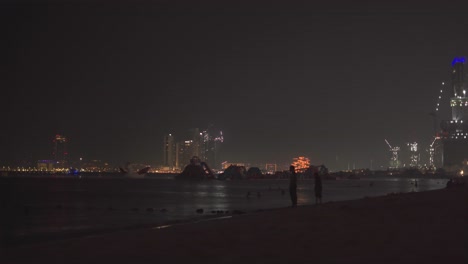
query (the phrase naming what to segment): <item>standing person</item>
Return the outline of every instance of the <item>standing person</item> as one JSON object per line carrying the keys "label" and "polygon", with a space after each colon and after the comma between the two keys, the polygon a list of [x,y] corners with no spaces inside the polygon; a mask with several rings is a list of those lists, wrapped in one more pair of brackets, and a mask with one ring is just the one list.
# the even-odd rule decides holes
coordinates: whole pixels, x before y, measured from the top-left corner
{"label": "standing person", "polygon": [[290,195],[292,203],[292,207],[296,207],[297,205],[297,177],[295,171],[295,167],[291,165],[290,168],[291,175],[290,176],[290,183],[289,187]]}
{"label": "standing person", "polygon": [[315,182],[314,192],[315,191],[316,204],[321,204],[322,200],[322,183],[321,176],[317,173],[314,174]]}

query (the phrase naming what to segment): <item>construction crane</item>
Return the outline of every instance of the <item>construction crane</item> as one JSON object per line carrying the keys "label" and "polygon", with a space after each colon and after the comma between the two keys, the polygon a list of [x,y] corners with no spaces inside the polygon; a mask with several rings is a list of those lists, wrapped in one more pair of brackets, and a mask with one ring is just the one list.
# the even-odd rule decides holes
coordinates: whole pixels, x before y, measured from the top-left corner
{"label": "construction crane", "polygon": [[435,149],[436,149],[435,145],[437,145],[438,141],[436,140],[440,139],[440,135],[439,135],[437,127],[438,125],[438,116],[437,114],[439,110],[440,102],[442,98],[443,91],[445,86],[445,82],[441,82],[441,87],[439,95],[437,100],[437,104],[435,109],[436,110],[428,114],[431,115],[433,119],[433,130],[434,128],[433,134],[433,138],[432,142],[429,147],[429,168],[434,170],[435,166]]}
{"label": "construction crane", "polygon": [[389,147],[390,148],[389,150],[392,154],[392,156],[390,160],[390,168],[394,168],[395,169],[399,167],[398,152],[400,151],[400,147],[397,146],[393,147],[391,146],[389,142],[385,139],[385,141]]}
{"label": "construction crane", "polygon": [[438,139],[436,136],[430,145],[429,150],[429,167],[430,169],[434,169],[435,167],[434,163],[435,149],[434,145],[437,139]]}
{"label": "construction crane", "polygon": [[439,96],[438,97],[437,104],[435,110],[435,111],[429,113],[433,118],[434,134],[436,138],[437,136],[437,122],[438,124],[437,116],[438,118],[437,114],[439,110],[440,102],[442,97],[443,89],[445,85],[445,82],[442,82],[441,85],[442,85]]}

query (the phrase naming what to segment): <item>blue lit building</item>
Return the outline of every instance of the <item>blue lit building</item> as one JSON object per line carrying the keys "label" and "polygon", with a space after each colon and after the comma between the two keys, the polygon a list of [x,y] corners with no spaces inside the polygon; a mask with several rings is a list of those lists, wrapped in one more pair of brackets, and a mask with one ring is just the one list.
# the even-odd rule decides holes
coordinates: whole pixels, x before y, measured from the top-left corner
{"label": "blue lit building", "polygon": [[443,164],[445,169],[449,171],[455,172],[460,170],[467,165],[468,159],[468,101],[467,92],[466,75],[464,67],[466,60],[463,56],[459,58],[455,58],[452,63],[451,80],[451,96],[450,104],[452,111],[452,116],[451,120],[442,121],[441,125],[442,131],[441,137],[443,144]]}

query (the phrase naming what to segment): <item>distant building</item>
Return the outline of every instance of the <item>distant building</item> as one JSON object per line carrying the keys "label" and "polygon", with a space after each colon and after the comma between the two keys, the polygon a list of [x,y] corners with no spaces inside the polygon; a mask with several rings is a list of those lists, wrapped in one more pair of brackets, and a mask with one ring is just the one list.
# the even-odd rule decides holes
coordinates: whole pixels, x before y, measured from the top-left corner
{"label": "distant building", "polygon": [[176,161],[177,168],[182,169],[187,165],[190,163],[190,159],[194,156],[193,153],[193,140],[188,140],[180,142],[179,141],[176,145],[177,147],[177,151],[176,155],[177,155]]}
{"label": "distant building", "polygon": [[163,153],[164,151],[164,157],[163,166],[172,169],[176,167],[176,145],[173,134],[169,134],[164,137],[164,145],[163,143],[164,148]]}
{"label": "distant building", "polygon": [[[163,166],[166,167],[172,166],[177,169],[183,169],[189,163],[191,158],[195,156],[199,157],[201,161],[205,162],[213,169],[219,169],[221,165],[219,154],[220,147],[224,140],[222,131],[217,131],[210,125],[207,129],[202,131],[198,128],[192,128],[188,130],[188,134],[182,138],[185,140],[176,140],[172,134],[169,136],[165,136],[164,141],[164,159]],[[172,150],[174,154],[171,154]]]}
{"label": "distant building", "polygon": [[265,168],[266,173],[270,174],[274,174],[277,170],[277,165],[275,164],[267,164],[266,163]]}
{"label": "distant building", "polygon": [[190,158],[194,156],[200,157],[202,153],[203,148],[202,143],[202,134],[199,129],[200,128],[191,128],[193,129],[189,129],[189,135],[188,139],[190,142],[190,148],[187,150],[191,153]]}
{"label": "distant building", "polygon": [[217,131],[211,124],[207,129],[202,132],[202,152],[200,156],[202,160],[209,164],[213,169],[218,169],[221,167],[220,150],[222,144],[224,140],[223,132],[221,130]]}
{"label": "distant building", "polygon": [[177,141],[175,144],[174,167],[178,169],[183,169],[188,163],[189,165],[190,159],[194,156],[199,156],[202,152],[202,135],[198,128],[191,128],[183,141]]}
{"label": "distant building", "polygon": [[443,164],[445,169],[453,172],[461,169],[464,160],[468,159],[468,98],[466,93],[467,87],[465,80],[466,73],[464,71],[465,58],[455,58],[452,63],[452,97],[450,101],[450,105],[452,109],[452,119],[448,121],[442,121],[441,125],[442,131],[441,137],[443,141]]}
{"label": "distant building", "polygon": [[68,154],[67,145],[68,141],[66,137],[62,135],[57,134],[54,139],[53,142],[53,150],[52,154],[53,158],[56,162],[57,167],[62,168],[68,167]]}
{"label": "distant building", "polygon": [[99,160],[90,160],[82,163],[81,168],[82,169],[89,172],[100,172],[109,171],[110,169],[110,165],[106,162]]}
{"label": "distant building", "polygon": [[53,160],[38,160],[37,163],[37,169],[40,171],[53,171],[55,167],[55,161]]}
{"label": "distant building", "polygon": [[225,161],[221,163],[221,168],[224,170],[231,166],[234,166],[245,167],[247,170],[250,166],[251,165],[247,163],[237,162],[231,162]]}

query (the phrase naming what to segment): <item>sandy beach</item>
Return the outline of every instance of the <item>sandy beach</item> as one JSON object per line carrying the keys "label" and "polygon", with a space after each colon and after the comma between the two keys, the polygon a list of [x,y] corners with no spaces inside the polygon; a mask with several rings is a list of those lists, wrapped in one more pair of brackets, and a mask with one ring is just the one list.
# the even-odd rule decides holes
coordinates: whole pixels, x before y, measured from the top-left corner
{"label": "sandy beach", "polygon": [[159,227],[123,231],[9,247],[2,249],[0,263],[152,263],[189,261],[193,263],[426,263],[468,263],[468,186],[458,186],[454,188],[415,193],[391,194],[380,197],[371,197],[358,200],[326,203],[321,205],[305,206],[267,210],[255,213],[227,216],[221,219]]}

